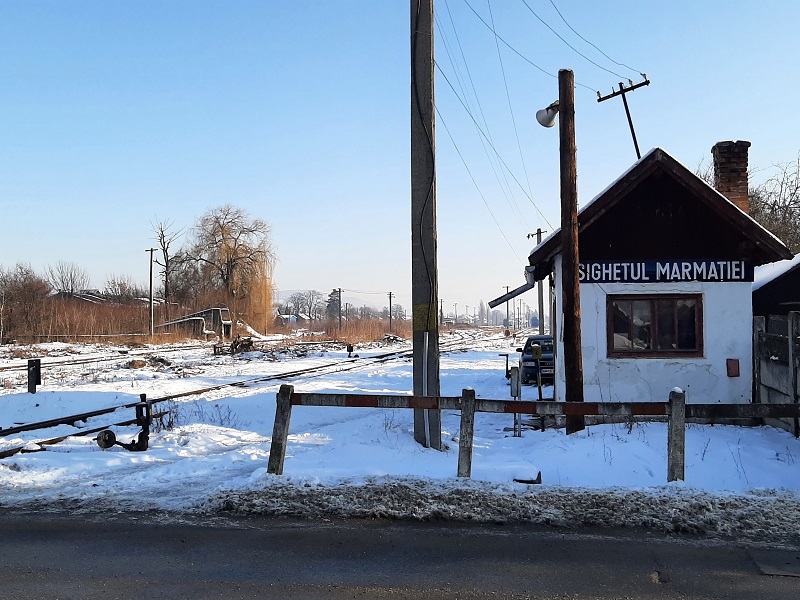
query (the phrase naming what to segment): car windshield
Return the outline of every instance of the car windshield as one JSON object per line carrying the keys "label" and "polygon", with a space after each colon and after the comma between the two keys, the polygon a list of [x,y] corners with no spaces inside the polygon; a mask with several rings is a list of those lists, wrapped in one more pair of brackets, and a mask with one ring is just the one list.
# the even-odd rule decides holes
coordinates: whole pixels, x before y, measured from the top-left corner
{"label": "car windshield", "polygon": [[543,353],[553,353],[553,343],[552,339],[529,339],[526,343],[524,350],[526,353],[530,353],[532,345],[536,344],[540,345]]}

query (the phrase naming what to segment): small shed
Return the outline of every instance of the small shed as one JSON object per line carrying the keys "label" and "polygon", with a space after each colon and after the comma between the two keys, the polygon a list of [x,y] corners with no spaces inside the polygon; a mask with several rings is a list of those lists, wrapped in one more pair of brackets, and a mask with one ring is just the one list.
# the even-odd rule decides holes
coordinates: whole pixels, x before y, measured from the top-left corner
{"label": "small shed", "polygon": [[[679,386],[696,402],[749,402],[751,398],[752,366],[752,285],[755,267],[793,256],[782,243],[747,214],[747,142],[722,142],[712,148],[718,189],[714,189],[660,148],[653,149],[578,212],[581,337],[585,401],[666,401],[670,390]],[[568,364],[564,364],[562,323],[575,316],[562,314],[561,233],[557,230],[530,252],[525,285],[489,303],[493,307],[534,286],[535,282],[552,275],[555,287],[554,318],[557,378],[553,398],[561,399]]]}
{"label": "small shed", "polygon": [[772,332],[786,335],[786,319],[775,319],[774,317],[786,317],[790,311],[800,311],[800,253],[793,258],[765,265],[756,268],[754,281],[752,289],[753,307],[753,316],[763,316],[767,321],[767,331],[771,330],[770,321],[779,321],[781,330]]}

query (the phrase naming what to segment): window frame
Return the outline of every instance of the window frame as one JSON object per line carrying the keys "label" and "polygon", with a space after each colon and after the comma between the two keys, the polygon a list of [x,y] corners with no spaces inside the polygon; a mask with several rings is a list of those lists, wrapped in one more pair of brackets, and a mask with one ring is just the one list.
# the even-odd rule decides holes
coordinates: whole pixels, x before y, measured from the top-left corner
{"label": "window frame", "polygon": [[[651,294],[606,294],[606,307],[607,357],[612,358],[695,358],[704,356],[704,347],[703,294],[696,293],[677,294],[673,293],[665,294],[655,293]],[[614,348],[614,339],[613,306],[616,301],[649,301],[651,310],[650,335],[652,340],[658,340],[658,322],[656,304],[660,300],[670,300],[674,302],[681,300],[695,300],[695,329],[696,349],[688,350],[660,350],[656,349],[644,350],[620,350]]]}

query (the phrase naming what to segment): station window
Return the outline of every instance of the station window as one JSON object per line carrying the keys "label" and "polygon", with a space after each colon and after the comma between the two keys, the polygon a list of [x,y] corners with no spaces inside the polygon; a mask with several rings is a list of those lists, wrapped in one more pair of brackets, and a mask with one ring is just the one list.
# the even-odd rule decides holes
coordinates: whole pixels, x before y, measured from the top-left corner
{"label": "station window", "polygon": [[607,295],[607,348],[609,357],[622,357],[703,356],[702,303],[702,296],[698,294],[686,295]]}

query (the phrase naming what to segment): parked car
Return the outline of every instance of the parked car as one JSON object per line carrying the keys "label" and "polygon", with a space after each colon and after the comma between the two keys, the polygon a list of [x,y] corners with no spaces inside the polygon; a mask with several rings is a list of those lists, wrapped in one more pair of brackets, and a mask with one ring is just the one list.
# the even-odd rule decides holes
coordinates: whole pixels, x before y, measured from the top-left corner
{"label": "parked car", "polygon": [[[523,347],[515,349],[520,353],[519,362],[520,381],[524,384],[537,382],[537,369],[541,367],[541,374],[542,382],[553,383],[555,374],[554,369],[554,350],[553,337],[550,335],[536,335],[528,337]],[[541,347],[542,355],[537,368],[537,363],[532,354],[532,346],[537,344]]]}

